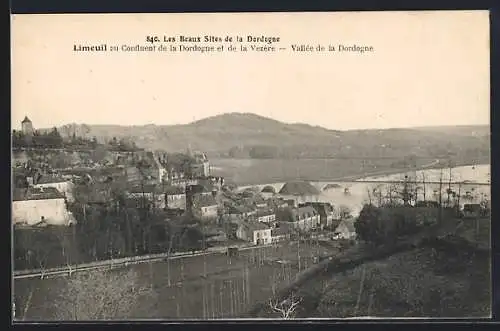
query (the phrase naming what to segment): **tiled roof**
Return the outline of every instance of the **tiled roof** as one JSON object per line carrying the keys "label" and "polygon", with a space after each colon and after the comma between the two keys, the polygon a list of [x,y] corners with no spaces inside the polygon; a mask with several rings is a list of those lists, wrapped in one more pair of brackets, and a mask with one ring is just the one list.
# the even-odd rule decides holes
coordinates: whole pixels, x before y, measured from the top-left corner
{"label": "tiled roof", "polygon": [[261,190],[261,192],[266,193],[276,193],[276,191],[274,187],[270,185],[266,186]]}
{"label": "tiled roof", "polygon": [[61,177],[49,176],[42,176],[42,177],[38,179],[36,183],[39,184],[60,183],[63,182],[67,182],[67,180]]}
{"label": "tiled roof", "polygon": [[305,195],[315,195],[320,193],[318,189],[316,188],[310,183],[308,182],[299,181],[295,182],[289,182],[285,184],[282,188],[279,193],[281,194],[288,195],[294,195],[298,196]]}
{"label": "tiled roof", "polygon": [[255,207],[244,206],[244,205],[242,206],[230,206],[229,209],[230,213],[235,214],[241,214],[250,212],[255,211]]}
{"label": "tiled roof", "polygon": [[311,206],[304,206],[306,207],[301,207],[297,208],[296,212],[299,216],[300,218],[307,217],[307,215],[311,216],[316,215],[318,214],[316,210]]}
{"label": "tiled roof", "polygon": [[201,207],[205,207],[217,205],[217,202],[213,196],[209,195],[198,195],[194,197],[194,202],[196,206]]}
{"label": "tiled roof", "polygon": [[304,206],[310,206],[314,208],[320,215],[325,216],[332,212],[332,206],[330,203],[318,202],[307,202],[309,203],[305,203]]}
{"label": "tiled roof", "polygon": [[174,195],[185,194],[185,190],[183,188],[175,186],[168,186],[164,188],[164,193],[168,195]]}
{"label": "tiled roof", "polygon": [[284,227],[279,227],[277,228],[273,228],[271,231],[271,236],[278,236],[285,235],[290,233],[290,230],[288,228]]}
{"label": "tiled roof", "polygon": [[270,229],[269,226],[259,222],[245,222],[243,223],[240,224],[249,230],[252,231],[254,231]]}
{"label": "tiled roof", "polygon": [[48,187],[50,188],[39,189],[35,188],[21,189],[14,189],[13,194],[13,201],[34,200],[57,199],[65,198],[63,194],[56,189]]}
{"label": "tiled roof", "polygon": [[272,211],[268,210],[261,210],[257,211],[256,216],[258,217],[260,217],[272,215],[276,214]]}
{"label": "tiled roof", "polygon": [[161,186],[155,185],[137,185],[130,188],[129,187],[129,192],[132,193],[153,193],[162,194],[162,190]]}

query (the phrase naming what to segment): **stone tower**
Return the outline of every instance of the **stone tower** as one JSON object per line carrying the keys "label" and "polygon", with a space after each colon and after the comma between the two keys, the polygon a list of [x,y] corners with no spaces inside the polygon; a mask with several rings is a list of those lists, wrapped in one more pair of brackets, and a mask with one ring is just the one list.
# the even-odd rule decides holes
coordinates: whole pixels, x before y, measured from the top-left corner
{"label": "stone tower", "polygon": [[21,123],[22,129],[23,134],[28,136],[32,136],[33,134],[33,126],[31,121],[26,115],[24,119]]}

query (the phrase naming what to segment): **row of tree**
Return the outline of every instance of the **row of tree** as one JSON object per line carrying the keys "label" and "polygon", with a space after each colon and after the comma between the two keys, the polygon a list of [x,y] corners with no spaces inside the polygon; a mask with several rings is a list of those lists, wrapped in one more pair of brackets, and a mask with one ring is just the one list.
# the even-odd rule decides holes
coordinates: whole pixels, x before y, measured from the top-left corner
{"label": "row of tree", "polygon": [[[468,191],[462,188],[463,184],[458,184],[458,189],[453,188],[451,182],[451,169],[448,183],[444,183],[442,172],[438,183],[439,187],[428,192],[424,176],[421,184],[407,177],[400,183],[393,183],[386,185],[381,184],[367,190],[367,202],[363,207],[355,223],[356,232],[359,239],[377,244],[394,242],[401,236],[412,234],[430,225],[439,224],[446,220],[461,217],[461,202],[474,202],[475,198],[472,194],[473,188]],[[483,209],[489,209],[486,195],[481,195],[479,203]]]}
{"label": "row of tree", "polygon": [[155,253],[196,250],[201,248],[202,232],[188,216],[174,216],[162,210],[157,209],[149,203],[149,199],[140,198],[133,204],[122,195],[118,186],[113,188],[109,183],[105,184],[96,183],[78,185],[75,194],[76,202],[67,205],[77,221],[76,225],[68,228],[50,227],[35,230],[15,229],[16,269],[27,269],[40,268],[44,266],[53,267],[70,264]]}
{"label": "row of tree", "polygon": [[12,134],[12,144],[14,148],[30,147],[49,148],[59,148],[63,147],[63,139],[56,128],[53,128],[51,132],[43,133],[36,131],[31,135],[25,135],[22,131],[18,131],[14,130]]}

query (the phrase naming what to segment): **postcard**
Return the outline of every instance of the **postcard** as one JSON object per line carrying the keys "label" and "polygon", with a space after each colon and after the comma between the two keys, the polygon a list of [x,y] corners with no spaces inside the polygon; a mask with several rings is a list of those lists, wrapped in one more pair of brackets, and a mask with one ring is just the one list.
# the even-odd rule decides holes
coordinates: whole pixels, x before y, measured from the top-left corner
{"label": "postcard", "polygon": [[487,318],[491,316],[491,262],[490,225],[491,193],[489,16],[487,11],[364,12],[11,15],[12,90],[12,177],[13,279],[12,316],[14,321],[177,320],[305,320],[393,318]]}

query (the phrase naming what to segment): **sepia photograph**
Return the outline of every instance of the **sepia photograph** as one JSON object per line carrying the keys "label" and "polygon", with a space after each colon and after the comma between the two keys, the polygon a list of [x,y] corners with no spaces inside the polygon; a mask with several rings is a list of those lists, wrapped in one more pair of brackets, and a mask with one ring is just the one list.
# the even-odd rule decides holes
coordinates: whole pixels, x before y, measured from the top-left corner
{"label": "sepia photograph", "polygon": [[307,320],[399,318],[490,318],[492,313],[491,261],[490,72],[489,19],[487,11],[398,11],[390,12],[150,14],[109,14],[11,15],[11,38],[12,304],[13,322],[273,320]]}

